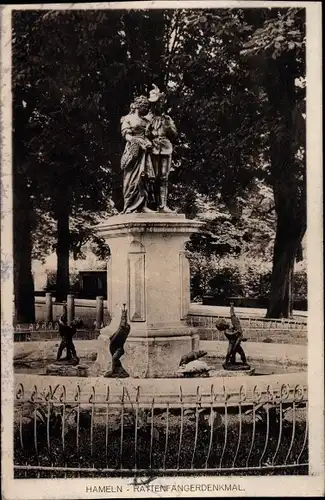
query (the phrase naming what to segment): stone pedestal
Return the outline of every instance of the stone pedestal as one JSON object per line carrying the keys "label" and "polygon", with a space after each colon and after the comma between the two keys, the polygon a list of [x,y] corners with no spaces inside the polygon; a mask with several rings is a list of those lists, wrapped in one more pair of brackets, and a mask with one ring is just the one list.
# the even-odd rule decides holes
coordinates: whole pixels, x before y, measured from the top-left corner
{"label": "stone pedestal", "polygon": [[103,237],[110,247],[111,255],[108,265],[108,307],[112,320],[109,326],[102,329],[98,341],[98,353],[96,365],[99,373],[103,373],[110,368],[109,338],[118,329],[123,304],[126,304],[131,331],[124,347],[125,353],[121,360],[123,366],[132,377],[163,377],[174,376],[182,356],[199,347],[199,337],[185,324],[190,302],[190,285],[189,264],[185,254],[185,244],[191,234],[200,227],[201,222],[185,219],[185,215],[156,213],[148,214],[135,214],[112,216],[108,221],[97,228],[98,234]]}
{"label": "stone pedestal", "polygon": [[240,371],[240,370],[235,371],[223,369],[219,370],[212,370],[210,373],[210,377],[224,377],[222,378],[229,377],[238,377],[249,376],[254,375],[255,371],[254,367],[249,369]]}

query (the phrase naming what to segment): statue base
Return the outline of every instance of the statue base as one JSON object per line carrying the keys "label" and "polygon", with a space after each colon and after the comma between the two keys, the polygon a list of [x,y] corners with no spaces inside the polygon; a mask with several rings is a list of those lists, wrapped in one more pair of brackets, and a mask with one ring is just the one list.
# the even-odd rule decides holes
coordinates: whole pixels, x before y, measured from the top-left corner
{"label": "statue base", "polygon": [[221,366],[223,366],[224,370],[229,371],[247,371],[251,369],[250,365],[242,363],[225,363]]}
{"label": "statue base", "polygon": [[210,373],[208,372],[203,372],[199,373],[191,373],[177,374],[177,378],[205,378],[210,377]]}
{"label": "statue base", "polygon": [[[181,358],[190,352],[197,349],[199,345],[199,336],[196,334],[192,335],[172,336],[157,336],[129,337],[124,346],[125,353],[121,358],[123,369],[130,377],[137,378],[160,378],[175,377]],[[111,357],[109,349],[110,342],[109,338],[102,329],[102,333],[98,339],[98,354],[95,366],[96,375],[104,375],[105,377],[124,378],[126,375],[118,370],[113,374],[109,373],[112,366]]]}
{"label": "statue base", "polygon": [[126,304],[127,318],[131,330],[123,347],[124,353],[120,360],[125,371],[132,377],[150,378],[167,377],[175,377],[181,358],[199,347],[199,337],[186,323],[190,300],[190,279],[189,264],[186,256],[185,245],[191,235],[201,227],[202,223],[198,221],[187,220],[184,214],[151,212],[153,213],[135,213],[111,217],[97,228],[97,232],[109,245],[111,252],[107,267],[108,279],[108,296],[107,305],[112,321],[107,327],[103,328],[97,340],[98,352],[95,368],[98,375],[103,375],[111,370],[110,338],[119,328],[123,304]]}
{"label": "statue base", "polygon": [[105,378],[128,378],[129,376],[128,372],[122,367],[124,366],[118,366],[114,371],[114,373],[112,370],[108,370],[104,375]]}
{"label": "statue base", "polygon": [[79,358],[73,358],[69,359],[65,357],[66,358],[61,358],[55,361],[53,364],[60,366],[77,366],[79,363]]}

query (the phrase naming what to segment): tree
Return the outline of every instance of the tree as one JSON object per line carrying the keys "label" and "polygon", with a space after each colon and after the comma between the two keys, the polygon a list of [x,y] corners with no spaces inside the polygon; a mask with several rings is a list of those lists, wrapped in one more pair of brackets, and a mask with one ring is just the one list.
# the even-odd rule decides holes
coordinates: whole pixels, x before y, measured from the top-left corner
{"label": "tree", "polygon": [[[97,222],[96,214],[111,211],[110,197],[114,199],[117,207],[122,208],[121,177],[119,164],[122,146],[120,138],[119,122],[136,93],[148,91],[153,80],[161,83],[163,61],[161,56],[166,42],[164,38],[165,20],[169,15],[166,11],[151,12],[150,16],[144,11],[73,11],[23,12],[15,12],[13,19],[14,63],[15,124],[24,123],[22,138],[19,146],[28,162],[27,166],[30,191],[24,197],[30,201],[34,198],[31,211],[37,210],[56,221],[57,283],[57,299],[64,299],[69,290],[69,251],[71,247],[76,257],[80,253],[82,244],[91,237],[97,244],[97,250],[102,254],[108,251],[90,229],[90,225]],[[36,219],[40,223],[33,238],[38,253],[43,249],[46,253],[48,245],[38,243],[43,236],[50,240],[50,235],[41,230],[41,218],[38,213]],[[15,172],[23,185],[27,183],[18,167]],[[31,251],[24,256],[27,267],[31,267]],[[71,230],[74,221],[78,221],[79,234]],[[33,289],[29,287],[29,302],[33,301]],[[25,224],[26,231],[32,236],[32,230]],[[22,115],[26,115],[25,121],[21,122]]]}
{"label": "tree", "polygon": [[[90,226],[109,208],[111,199],[119,211],[122,203],[120,160],[123,145],[120,136],[120,119],[136,94],[147,93],[154,81],[167,91],[173,116],[180,132],[174,155],[174,168],[170,175],[172,203],[193,218],[200,212],[198,198],[204,197],[216,207],[223,201],[231,226],[223,230],[224,243],[217,226],[210,228],[211,242],[222,252],[235,245],[257,180],[272,184],[278,228],[274,254],[273,292],[269,315],[287,315],[284,304],[288,302],[292,257],[304,231],[304,185],[299,176],[304,177],[304,124],[299,123],[304,90],[292,85],[292,75],[303,76],[304,70],[302,14],[298,11],[275,9],[157,9],[136,11],[81,11],[17,12],[14,17],[15,84],[15,123],[25,116],[25,127],[19,144],[25,161],[29,190],[27,194],[33,221],[40,221],[39,212],[57,222],[58,295],[63,298],[69,289],[68,250],[74,250],[75,256],[82,255],[82,245],[92,237]],[[296,221],[300,229],[292,237],[292,247],[282,239],[289,221]],[[284,146],[287,152],[282,159],[279,153]],[[294,202],[288,202],[288,192],[293,196]],[[275,93],[270,82],[275,77]],[[20,165],[16,175],[23,174]],[[277,288],[282,291],[275,297]]]}
{"label": "tree", "polygon": [[[220,200],[217,207],[205,197],[199,196],[192,200],[192,206],[197,207],[196,216],[205,221],[204,230],[194,234],[187,246],[192,272],[192,296],[197,297],[210,293],[215,286],[216,281],[220,282],[225,279],[229,281],[228,286],[223,285],[224,293],[227,297],[227,288],[232,289],[231,294],[247,294],[256,296],[259,292],[261,276],[265,274],[272,256],[275,233],[275,222],[274,203],[272,189],[261,181],[257,181],[250,191],[247,199],[241,199],[242,213],[240,218],[234,217],[225,204]],[[230,279],[230,274],[234,275]],[[237,282],[237,292],[235,286]]]}
{"label": "tree", "polygon": [[236,200],[254,183],[256,176],[260,175],[261,161],[260,155],[263,148],[263,129],[264,125],[261,114],[262,101],[259,90],[251,88],[249,67],[247,63],[239,54],[243,41],[247,39],[247,30],[241,10],[218,9],[214,10],[188,11],[170,67],[172,90],[173,113],[177,118],[181,132],[180,143],[176,149],[175,161],[180,165],[173,174],[172,179],[178,185],[183,184],[206,194],[218,204],[220,193],[223,200],[234,214],[240,215],[240,207]]}
{"label": "tree", "polygon": [[[305,158],[304,87],[296,84],[305,76],[305,21],[303,9],[229,9],[221,10],[188,12],[178,51],[174,55],[173,79],[175,100],[175,114],[180,116],[183,144],[179,149],[180,168],[173,174],[175,179],[203,192],[217,200],[219,192],[235,217],[240,218],[244,206],[240,202],[242,195],[250,189],[256,178],[262,178],[272,186],[277,217],[277,232],[274,247],[271,296],[267,315],[271,317],[290,316],[292,309],[292,287],[293,267],[306,227]],[[189,57],[193,51],[197,57]]]}
{"label": "tree", "polygon": [[[80,72],[82,59],[91,56],[85,35],[86,30],[93,21],[93,30],[98,30],[98,14],[90,13],[87,19],[77,13],[55,11],[46,13],[40,13],[31,20],[25,12],[16,13],[14,25],[14,33],[19,42],[19,48],[24,56],[14,60],[20,77],[16,79],[15,96],[24,88],[33,89],[33,101],[28,95],[17,109],[21,115],[24,107],[30,110],[24,133],[23,149],[29,161],[28,174],[31,178],[31,193],[41,193],[40,205],[57,223],[57,240],[56,249],[58,260],[57,283],[57,299],[64,299],[69,290],[69,253],[71,241],[69,225],[70,217],[82,215],[89,218],[89,213],[95,213],[106,209],[109,192],[109,169],[105,164],[109,163],[105,156],[106,150],[97,138],[103,139],[103,127],[98,122],[99,102],[97,81],[93,93],[88,81],[88,73]],[[27,21],[31,21],[31,26],[27,34],[17,33],[17,28]],[[32,72],[27,69],[32,61],[34,65]],[[18,113],[14,123],[19,123],[20,117]],[[107,37],[107,45],[111,43],[111,38]],[[97,35],[97,43],[101,45]],[[85,91],[88,84],[89,90]]]}
{"label": "tree", "polygon": [[[34,287],[31,264],[32,247],[33,213],[29,193],[29,186],[23,182],[23,176],[13,175],[13,246],[14,268],[14,289],[15,319],[17,323],[31,322],[35,322]],[[14,154],[14,162],[18,161]]]}
{"label": "tree", "polygon": [[305,76],[305,9],[287,9],[272,11],[254,32],[241,54],[251,57],[257,68],[256,80],[263,85],[268,99],[268,109],[267,118],[269,123],[268,142],[268,153],[270,161],[270,182],[273,188],[277,222],[273,259],[271,294],[267,317],[289,317],[292,312],[294,263],[301,245],[301,242],[306,230],[306,176],[305,153],[305,126],[303,116],[305,109],[305,90],[304,85],[299,84]]}
{"label": "tree", "polygon": [[37,101],[37,96],[30,85],[25,85],[25,80],[31,76],[32,69],[28,64],[28,59],[26,53],[23,49],[31,32],[31,26],[37,17],[37,13],[29,11],[26,15],[26,21],[18,19],[15,27],[13,39],[13,57],[15,61],[12,73],[13,97],[12,107],[13,119],[13,242],[15,320],[20,323],[35,321],[34,288],[31,264],[32,254],[32,239],[35,226],[33,188],[31,180],[31,165],[26,144],[34,137],[28,126],[31,115]]}

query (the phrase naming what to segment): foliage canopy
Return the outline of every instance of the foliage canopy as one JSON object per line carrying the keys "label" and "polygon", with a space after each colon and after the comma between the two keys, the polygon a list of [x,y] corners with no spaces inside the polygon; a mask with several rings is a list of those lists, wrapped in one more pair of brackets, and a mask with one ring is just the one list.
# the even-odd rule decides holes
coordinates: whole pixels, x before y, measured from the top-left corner
{"label": "foliage canopy", "polygon": [[[122,148],[119,124],[135,95],[148,92],[154,82],[167,91],[171,113],[179,130],[171,176],[171,204],[189,217],[203,216],[204,211],[208,211],[206,231],[191,242],[191,254],[222,256],[226,254],[259,256],[263,261],[270,260],[270,249],[274,240],[273,275],[269,316],[290,315],[290,289],[294,264],[306,226],[305,173],[305,14],[304,9],[209,9],[45,11],[16,11],[13,16],[13,104],[14,184],[21,201],[15,209],[18,230],[20,214],[25,210],[25,223],[19,226],[31,240],[34,256],[40,257],[55,247],[58,255],[58,276],[64,296],[69,286],[69,250],[77,258],[82,257],[83,244],[93,240],[101,257],[108,251],[93,230],[94,224],[106,214],[120,209],[122,205],[120,159]],[[25,261],[25,266],[17,266],[18,282],[30,282],[30,252],[24,256],[17,236],[15,261]]]}

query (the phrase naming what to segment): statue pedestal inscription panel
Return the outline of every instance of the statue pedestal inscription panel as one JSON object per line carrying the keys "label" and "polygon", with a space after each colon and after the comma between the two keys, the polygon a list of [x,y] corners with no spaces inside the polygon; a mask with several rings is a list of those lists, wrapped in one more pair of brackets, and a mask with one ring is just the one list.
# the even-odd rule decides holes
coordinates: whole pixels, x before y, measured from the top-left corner
{"label": "statue pedestal inscription panel", "polygon": [[201,226],[200,222],[186,219],[184,215],[171,213],[133,213],[113,217],[97,228],[98,234],[104,238],[111,250],[111,256],[108,265],[108,308],[112,319],[110,324],[102,329],[98,341],[98,353],[96,366],[100,374],[110,369],[111,356],[109,349],[109,340],[119,327],[122,307],[125,303],[128,311],[128,322],[131,328],[130,333],[124,347],[125,352],[121,360],[127,372],[134,377],[164,377],[173,376],[177,370],[181,357],[198,347],[198,336],[185,324],[190,301],[190,285],[189,264],[185,254],[185,244],[191,234]]}

